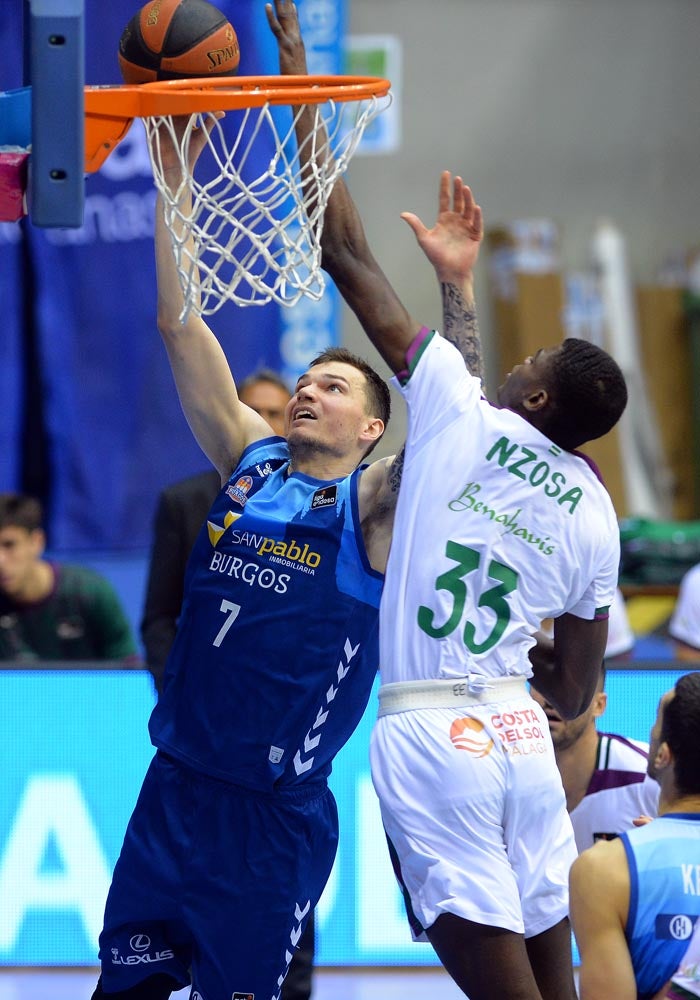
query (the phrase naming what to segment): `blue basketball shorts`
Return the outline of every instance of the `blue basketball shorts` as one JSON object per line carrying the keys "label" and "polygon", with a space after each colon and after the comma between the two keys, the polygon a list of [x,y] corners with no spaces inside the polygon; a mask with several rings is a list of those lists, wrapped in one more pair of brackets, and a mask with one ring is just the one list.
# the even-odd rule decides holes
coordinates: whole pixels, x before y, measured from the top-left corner
{"label": "blue basketball shorts", "polygon": [[191,984],[201,1000],[254,996],[266,1000],[277,997],[296,945],[330,875],[339,836],[336,803],[324,781],[271,792],[251,790],[202,775],[158,752],[149,767],[118,858],[107,900],[99,952],[105,993],[123,991],[157,972],[171,975],[181,988]]}

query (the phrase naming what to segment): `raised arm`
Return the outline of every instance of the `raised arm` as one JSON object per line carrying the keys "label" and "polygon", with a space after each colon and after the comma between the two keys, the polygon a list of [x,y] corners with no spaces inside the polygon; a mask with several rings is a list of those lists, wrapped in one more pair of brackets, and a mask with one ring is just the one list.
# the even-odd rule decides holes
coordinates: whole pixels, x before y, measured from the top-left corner
{"label": "raised arm", "polygon": [[440,176],[438,215],[434,227],[428,230],[414,213],[402,213],[402,218],[410,225],[423,252],[434,267],[440,285],[443,307],[443,336],[459,349],[471,374],[483,380],[484,374],[481,340],[477,320],[474,293],[473,272],[478,256],[483,235],[483,223],[481,209],[475,202],[470,188],[463,183],[462,178],[445,171]]}
{"label": "raised arm", "polygon": [[[369,249],[360,217],[342,177],[335,184],[326,209],[322,239],[323,267],[331,275],[344,298],[355,313],[370,339],[394,372],[406,368],[406,353],[420,326],[407,312]],[[474,202],[470,189],[457,177],[451,191],[450,174],[446,172],[441,177],[438,219],[429,231],[415,215],[403,212],[402,217],[409,223],[426,255],[435,268],[442,290],[444,335],[460,349],[471,372],[478,377],[484,376],[473,294],[473,270],[482,236],[481,210]],[[306,74],[307,66],[295,5],[287,0],[277,0],[266,6],[268,20],[279,45],[280,69],[283,74]],[[297,123],[297,136],[302,162],[311,155],[310,144],[305,141],[312,131],[311,111],[300,116]]]}
{"label": "raised arm", "polygon": [[[158,326],[165,345],[182,407],[189,425],[201,448],[224,479],[228,477],[248,443],[271,434],[267,424],[258,414],[240,402],[226,357],[216,337],[202,318],[190,312],[184,323],[180,322],[183,300],[170,235],[164,220],[162,199],[159,195],[156,212],[155,246],[157,283]],[[166,182],[172,191],[177,191],[182,179],[182,168],[170,136],[163,127],[158,135]],[[191,171],[206,143],[206,135],[203,129],[195,129],[192,133],[189,158]],[[179,136],[191,125],[188,117],[177,120]],[[180,203],[185,216],[189,208],[189,195],[185,192]],[[212,117],[209,128],[215,123]]]}
{"label": "raised arm", "polygon": [[[359,214],[342,177],[335,184],[326,208],[321,242],[323,267],[333,279],[343,297],[355,314],[374,345],[393,371],[405,369],[405,353],[421,326],[411,318],[370,251]],[[282,74],[303,75],[307,73],[306,57],[295,5],[289,0],[276,0],[266,5],[268,21],[279,46],[280,70]],[[308,111],[297,120],[297,139],[302,163],[312,155],[309,143],[304,141],[312,130],[312,111]]]}

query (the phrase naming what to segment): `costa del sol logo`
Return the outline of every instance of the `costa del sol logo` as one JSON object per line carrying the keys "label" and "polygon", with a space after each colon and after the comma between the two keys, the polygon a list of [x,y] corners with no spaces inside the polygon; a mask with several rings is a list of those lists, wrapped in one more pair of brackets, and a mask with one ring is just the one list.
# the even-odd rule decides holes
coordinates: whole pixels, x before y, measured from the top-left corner
{"label": "costa del sol logo", "polygon": [[492,750],[494,745],[493,741],[484,730],[484,724],[475,718],[464,717],[453,721],[450,730],[450,740],[456,749],[465,751],[475,757],[486,757]]}

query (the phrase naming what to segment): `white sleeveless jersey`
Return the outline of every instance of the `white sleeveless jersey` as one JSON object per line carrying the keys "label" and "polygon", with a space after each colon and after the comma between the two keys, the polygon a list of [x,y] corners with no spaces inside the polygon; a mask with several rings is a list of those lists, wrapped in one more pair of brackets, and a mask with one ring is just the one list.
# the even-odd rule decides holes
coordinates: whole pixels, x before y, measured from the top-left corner
{"label": "white sleeveless jersey", "polygon": [[648,744],[613,734],[600,733],[596,767],[584,797],[570,814],[579,854],[600,839],[612,839],[625,831],[633,828],[634,820],[641,815],[657,816],[660,785],[646,774],[648,750]]}
{"label": "white sleeveless jersey", "polygon": [[479,380],[469,374],[458,351],[442,337],[432,333],[413,358],[409,380],[399,387],[407,402],[409,413],[405,460],[381,610],[380,642],[382,683],[460,676],[473,672],[495,676],[532,673],[527,655],[542,620],[569,612],[585,619],[606,616],[616,588],[619,560],[619,529],[610,497],[586,459],[563,450],[514,412],[493,407],[482,397]]}

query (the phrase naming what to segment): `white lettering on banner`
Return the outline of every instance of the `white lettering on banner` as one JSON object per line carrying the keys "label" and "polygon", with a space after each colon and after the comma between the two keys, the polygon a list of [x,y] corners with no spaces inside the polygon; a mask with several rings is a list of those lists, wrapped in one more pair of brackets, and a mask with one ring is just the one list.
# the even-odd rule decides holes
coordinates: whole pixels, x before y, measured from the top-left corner
{"label": "white lettering on banner", "polygon": [[[72,774],[35,774],[28,780],[0,859],[0,953],[14,949],[26,914],[32,910],[75,911],[80,917],[91,946],[96,954],[111,872],[77,779]],[[41,868],[50,844],[54,846],[62,863],[62,871],[42,872]]]}
{"label": "white lettering on banner", "polygon": [[45,230],[47,242],[57,246],[71,245],[80,246],[101,242],[110,244],[134,241],[138,239],[152,239],[154,226],[156,192],[150,188],[147,192],[123,191],[111,197],[104,195],[94,195],[86,197],[83,225],[79,228],[49,229]]}

